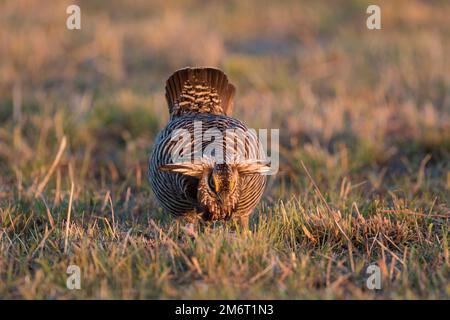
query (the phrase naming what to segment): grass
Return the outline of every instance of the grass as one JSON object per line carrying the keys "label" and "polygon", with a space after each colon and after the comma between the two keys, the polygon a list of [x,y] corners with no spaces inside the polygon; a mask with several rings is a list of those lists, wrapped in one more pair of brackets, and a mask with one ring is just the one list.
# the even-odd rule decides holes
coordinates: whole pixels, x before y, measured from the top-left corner
{"label": "grass", "polygon": [[[94,1],[79,1],[82,12],[82,31],[65,30],[65,8],[71,3],[44,1],[2,1],[0,5],[0,99],[0,297],[34,299],[110,298],[345,299],[446,299],[450,297],[449,229],[450,203],[450,37],[449,4],[445,1],[380,1],[383,30],[370,32],[365,27],[367,1],[336,2],[258,1],[258,5],[240,1],[221,3],[198,2],[134,1],[132,6],[114,0],[107,5]],[[187,65],[213,65],[224,69],[238,89],[235,115],[254,128],[280,128],[280,172],[270,180],[263,199],[251,219],[249,235],[230,223],[210,225],[197,231],[195,237],[187,236],[182,223],[172,220],[158,207],[146,180],[148,154],[156,134],[169,119],[164,99],[164,81],[174,70]],[[371,290],[366,288],[366,266],[377,263],[382,273],[382,290]],[[67,267],[73,263],[81,269],[81,290],[66,289]]]}

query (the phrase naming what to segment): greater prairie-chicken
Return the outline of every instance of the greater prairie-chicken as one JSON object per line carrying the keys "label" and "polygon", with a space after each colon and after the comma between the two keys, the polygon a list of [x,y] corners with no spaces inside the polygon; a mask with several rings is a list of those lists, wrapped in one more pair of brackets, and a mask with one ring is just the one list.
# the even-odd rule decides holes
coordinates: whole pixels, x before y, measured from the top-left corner
{"label": "greater prairie-chicken", "polygon": [[[266,174],[269,169],[265,160],[265,153],[255,133],[247,128],[245,124],[231,116],[235,89],[223,72],[213,68],[184,68],[175,72],[166,82],[166,95],[170,116],[169,124],[158,134],[149,162],[149,182],[158,201],[165,210],[178,217],[184,217],[190,222],[200,219],[210,221],[234,219],[238,218],[245,227],[248,223],[248,218],[262,196],[266,182]],[[223,135],[224,139],[211,139],[211,132]],[[180,133],[189,134],[189,138],[180,144]],[[182,161],[177,160],[177,156],[182,149],[185,153]],[[215,147],[206,156],[208,145]],[[229,134],[238,132],[242,134]]]}

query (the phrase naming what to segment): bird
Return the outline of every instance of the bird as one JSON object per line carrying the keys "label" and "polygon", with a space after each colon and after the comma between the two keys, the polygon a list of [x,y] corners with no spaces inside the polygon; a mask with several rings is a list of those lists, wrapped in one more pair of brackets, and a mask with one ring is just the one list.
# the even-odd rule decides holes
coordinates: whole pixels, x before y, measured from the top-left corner
{"label": "bird", "polygon": [[177,218],[181,218],[190,223],[216,221],[238,220],[244,228],[248,229],[249,217],[261,199],[265,188],[270,167],[261,144],[254,131],[250,130],[243,122],[232,116],[235,87],[229,82],[226,74],[219,69],[210,67],[187,67],[176,71],[166,80],[165,93],[170,117],[168,122],[156,137],[149,161],[148,180],[158,203],[163,209]]}

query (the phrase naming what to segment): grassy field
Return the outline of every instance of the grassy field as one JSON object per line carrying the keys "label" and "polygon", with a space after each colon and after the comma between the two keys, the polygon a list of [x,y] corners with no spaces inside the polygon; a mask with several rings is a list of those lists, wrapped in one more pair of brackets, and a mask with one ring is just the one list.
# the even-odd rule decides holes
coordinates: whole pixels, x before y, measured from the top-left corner
{"label": "grassy field", "polygon": [[[93,298],[108,299],[158,298],[329,299],[450,299],[449,225],[450,209],[450,5],[449,1],[376,1],[382,12],[382,31],[366,29],[366,8],[372,1],[161,1],[80,1],[83,29],[71,32],[65,28],[67,1],[6,1],[0,2],[0,298],[51,299]],[[176,68],[207,65],[223,68],[237,88],[235,115],[253,128],[280,128],[280,172],[270,180],[263,199],[250,220],[251,235],[231,225],[214,224],[198,231],[195,237],[186,236],[182,222],[173,221],[158,207],[147,182],[147,160],[155,135],[169,119],[163,91],[165,80]],[[368,290],[366,267],[376,263],[382,271],[382,290]],[[78,265],[81,271],[81,290],[66,289],[67,266]]]}

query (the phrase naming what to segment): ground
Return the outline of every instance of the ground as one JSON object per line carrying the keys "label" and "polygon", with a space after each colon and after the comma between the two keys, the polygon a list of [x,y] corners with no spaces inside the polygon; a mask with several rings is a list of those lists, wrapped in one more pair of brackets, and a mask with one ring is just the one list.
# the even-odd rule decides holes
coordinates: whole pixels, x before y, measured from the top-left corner
{"label": "ground", "polygon": [[[174,2],[137,0],[128,5],[120,1],[80,1],[82,30],[66,30],[66,8],[71,1],[2,1],[0,5],[0,244],[0,298],[53,299],[82,298],[119,299],[143,298],[344,299],[402,298],[450,299],[449,225],[450,204],[450,4],[446,1],[378,1],[382,16],[382,30],[367,30],[366,24],[368,1],[180,1]],[[230,223],[206,226],[192,235],[187,234],[182,221],[175,221],[158,207],[147,182],[147,160],[155,135],[169,120],[164,97],[164,82],[174,70],[190,65],[208,65],[223,68],[237,88],[235,116],[255,128],[280,129],[280,172],[270,179],[263,199],[250,220],[251,234]],[[378,265],[381,273],[381,290],[369,290],[367,266]],[[81,289],[71,291],[66,285],[69,265],[79,266]]]}

